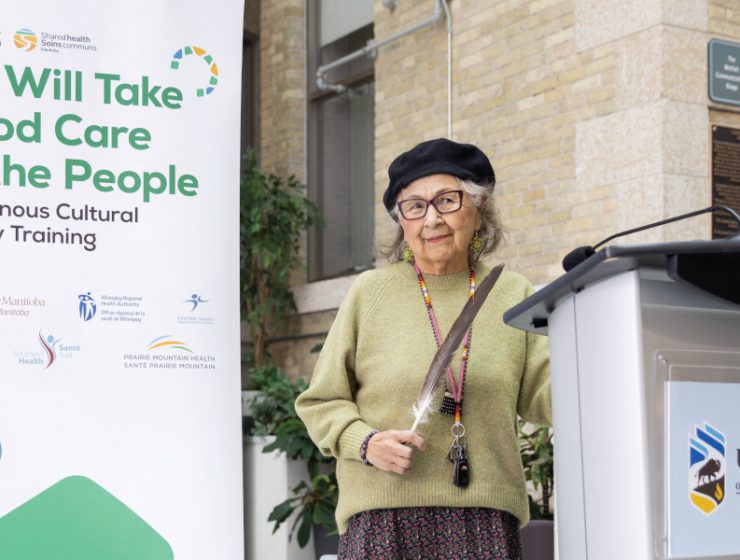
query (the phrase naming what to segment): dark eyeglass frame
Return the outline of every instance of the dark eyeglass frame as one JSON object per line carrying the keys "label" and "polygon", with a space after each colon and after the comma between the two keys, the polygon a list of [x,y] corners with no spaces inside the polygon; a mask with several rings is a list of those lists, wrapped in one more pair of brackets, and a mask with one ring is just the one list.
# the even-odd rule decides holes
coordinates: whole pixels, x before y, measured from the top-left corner
{"label": "dark eyeglass frame", "polygon": [[[453,213],[461,209],[463,200],[463,190],[450,190],[448,191],[444,191],[437,194],[432,199],[412,198],[397,201],[396,205],[400,214],[405,220],[410,221],[422,219],[426,217],[430,205],[434,206],[435,210],[440,214],[446,214]],[[443,211],[439,209],[439,208],[435,202],[438,198],[452,193],[458,194],[459,199],[459,203],[456,209]],[[407,217],[404,213],[401,205],[405,202],[412,202],[421,202],[425,203],[424,213],[420,216],[412,218]]]}

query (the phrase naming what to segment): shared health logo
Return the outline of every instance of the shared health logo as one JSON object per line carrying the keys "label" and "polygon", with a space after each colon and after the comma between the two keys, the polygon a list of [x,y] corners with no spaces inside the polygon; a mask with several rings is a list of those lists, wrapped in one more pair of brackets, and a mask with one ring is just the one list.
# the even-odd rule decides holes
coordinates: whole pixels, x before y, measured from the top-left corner
{"label": "shared health logo", "polygon": [[86,322],[91,320],[95,315],[97,310],[97,306],[95,301],[93,297],[91,296],[91,292],[87,292],[86,294],[82,294],[78,295],[79,303],[79,314],[81,319]]}
{"label": "shared health logo", "polygon": [[726,438],[724,434],[705,421],[703,426],[695,426],[695,434],[689,434],[689,497],[692,505],[708,516],[722,504],[725,494],[726,454]]}
{"label": "shared health logo", "polygon": [[174,70],[178,70],[184,57],[192,55],[199,57],[208,67],[208,81],[206,87],[197,88],[196,94],[199,98],[210,94],[214,91],[218,81],[219,74],[218,67],[212,56],[203,49],[196,46],[186,46],[176,51],[170,63],[170,68]]}
{"label": "shared health logo", "polygon": [[24,28],[15,32],[14,39],[14,43],[17,48],[30,52],[36,48],[37,44],[37,36],[32,30]]}

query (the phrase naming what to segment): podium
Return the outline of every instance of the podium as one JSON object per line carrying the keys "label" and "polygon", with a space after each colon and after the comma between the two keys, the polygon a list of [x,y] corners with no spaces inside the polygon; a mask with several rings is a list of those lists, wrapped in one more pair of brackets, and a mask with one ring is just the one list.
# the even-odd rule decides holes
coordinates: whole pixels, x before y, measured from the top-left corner
{"label": "podium", "polygon": [[560,560],[740,559],[740,239],[606,247],[504,314],[504,320],[508,325],[550,336],[555,455],[556,514]]}

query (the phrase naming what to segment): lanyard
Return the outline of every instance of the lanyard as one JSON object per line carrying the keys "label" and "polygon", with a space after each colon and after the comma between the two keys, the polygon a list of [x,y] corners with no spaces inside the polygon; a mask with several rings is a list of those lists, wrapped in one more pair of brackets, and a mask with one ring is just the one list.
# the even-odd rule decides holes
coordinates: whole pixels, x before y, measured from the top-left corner
{"label": "lanyard", "polygon": [[[455,422],[459,423],[461,418],[462,400],[464,386],[464,382],[469,358],[472,333],[472,323],[463,341],[463,350],[460,367],[460,371],[457,384],[455,382],[451,367],[447,367],[447,378],[454,403],[454,408]],[[440,347],[443,339],[436,316],[433,309],[430,296],[422,273],[417,264],[413,263],[427,310],[434,334],[437,346]],[[474,299],[475,285],[475,275],[473,267],[469,265],[470,291],[470,299]]]}

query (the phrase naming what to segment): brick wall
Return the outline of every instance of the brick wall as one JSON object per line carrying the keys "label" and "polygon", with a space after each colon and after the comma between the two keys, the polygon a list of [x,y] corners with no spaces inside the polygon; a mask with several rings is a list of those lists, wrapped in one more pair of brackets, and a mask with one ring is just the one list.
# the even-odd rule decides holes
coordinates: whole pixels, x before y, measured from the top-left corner
{"label": "brick wall", "polygon": [[[560,260],[573,246],[595,243],[618,230],[710,205],[710,125],[740,126],[740,112],[735,108],[710,104],[707,97],[706,44],[712,36],[740,41],[740,5],[734,0],[450,0],[453,23],[453,139],[477,144],[491,156],[498,180],[496,194],[508,238],[496,257],[537,283],[546,283],[561,274]],[[387,166],[396,155],[420,141],[447,135],[447,37],[444,19],[381,49],[375,62],[375,190],[376,240],[386,242],[394,228],[380,201],[387,183]],[[263,165],[268,169],[305,177],[305,16],[303,0],[261,0]],[[375,40],[380,40],[432,16],[433,0],[401,0],[393,13],[375,0]],[[316,342],[299,341],[292,352],[289,341],[272,346],[277,358],[293,373],[308,375],[316,358],[306,350]],[[709,218],[633,236],[631,242],[709,237]],[[294,317],[293,334],[325,331],[334,312],[327,309]]]}
{"label": "brick wall", "polygon": [[[615,109],[617,53],[612,45],[577,53],[574,38],[574,3],[561,1],[503,2],[480,2],[453,0],[453,139],[478,145],[492,158],[497,175],[497,199],[509,238],[496,257],[540,284],[557,275],[560,257],[577,243],[591,241],[613,225],[614,199],[612,187],[575,190],[575,124],[582,120],[611,112]],[[423,139],[446,135],[446,33],[443,21],[382,51],[376,62],[377,119],[376,138],[376,214],[384,218],[380,199],[388,180],[384,171],[394,156]],[[380,7],[376,14],[376,37],[383,37],[429,14],[431,1],[402,2],[393,14]],[[377,223],[378,239],[387,239],[390,222],[386,218]]]}
{"label": "brick wall", "polygon": [[306,117],[306,25],[305,0],[261,0],[260,40],[261,88],[260,104],[261,130],[260,134],[261,164],[265,170],[285,176],[292,174],[305,181],[306,173]]}

